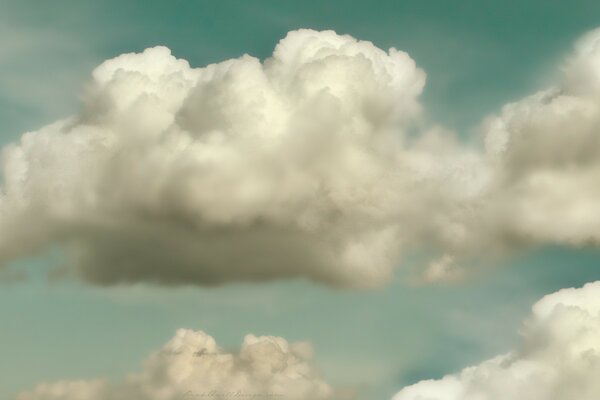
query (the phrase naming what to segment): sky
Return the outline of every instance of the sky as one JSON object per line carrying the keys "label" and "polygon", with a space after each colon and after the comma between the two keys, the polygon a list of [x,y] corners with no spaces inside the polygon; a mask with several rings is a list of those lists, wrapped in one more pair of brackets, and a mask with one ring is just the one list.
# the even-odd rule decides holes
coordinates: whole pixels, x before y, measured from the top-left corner
{"label": "sky", "polygon": [[[600,251],[587,247],[543,243],[532,250],[503,257],[493,266],[456,281],[425,284],[408,282],[399,270],[381,287],[354,290],[315,283],[301,278],[255,283],[232,282],[218,287],[157,285],[143,281],[112,286],[89,284],[76,279],[47,279],[42,273],[64,261],[60,251],[44,251],[11,261],[10,271],[28,271],[31,278],[4,282],[0,288],[0,353],[6,362],[0,362],[0,398],[11,398],[41,382],[104,377],[115,380],[139,368],[140,362],[182,328],[205,331],[226,349],[235,348],[247,333],[281,336],[290,341],[311,341],[322,375],[333,384],[360,387],[360,398],[387,399],[403,387],[428,378],[436,379],[513,348],[519,342],[518,328],[532,306],[543,295],[599,279]],[[24,133],[77,113],[92,70],[106,59],[160,45],[169,47],[173,55],[197,67],[248,54],[264,60],[287,32],[302,28],[333,31],[369,41],[383,50],[392,47],[407,52],[428,75],[420,100],[425,111],[423,118],[444,126],[465,141],[479,128],[485,116],[556,81],[562,61],[580,36],[599,25],[600,5],[593,1],[562,2],[556,1],[405,1],[401,2],[287,1],[150,1],[115,2],[67,1],[45,2],[0,0],[0,144],[14,143]]]}

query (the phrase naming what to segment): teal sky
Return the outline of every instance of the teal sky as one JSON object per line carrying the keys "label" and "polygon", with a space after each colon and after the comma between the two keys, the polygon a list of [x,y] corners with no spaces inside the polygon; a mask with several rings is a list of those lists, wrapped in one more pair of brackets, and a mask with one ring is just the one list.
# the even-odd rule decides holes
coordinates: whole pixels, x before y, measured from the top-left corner
{"label": "teal sky", "polygon": [[[253,285],[233,285],[220,288],[198,288],[160,289],[146,286],[98,288],[67,281],[49,283],[40,278],[0,286],[0,398],[6,398],[41,381],[100,377],[116,378],[135,370],[144,356],[170,338],[177,327],[203,329],[224,346],[235,347],[246,333],[278,335],[290,340],[308,340],[315,345],[318,363],[331,381],[364,386],[365,399],[386,399],[404,385],[425,378],[434,378],[506,350],[515,342],[517,327],[534,300],[557,289],[600,279],[600,251],[547,248],[503,261],[503,266],[456,285],[412,287],[398,279],[381,290],[352,292],[335,290],[300,281]],[[248,53],[263,58],[269,55],[277,41],[288,31],[299,28],[331,29],[373,42],[381,48],[395,47],[408,52],[429,75],[423,99],[429,118],[464,135],[472,131],[486,114],[547,84],[557,72],[557,64],[577,37],[600,24],[600,2],[579,0],[566,6],[562,1],[326,1],[141,1],[121,2],[0,0],[0,144],[15,140],[23,133],[75,112],[79,93],[93,67],[109,57],[160,44],[170,47],[175,55],[199,66]],[[58,261],[49,255],[18,262],[13,268],[40,271]]]}

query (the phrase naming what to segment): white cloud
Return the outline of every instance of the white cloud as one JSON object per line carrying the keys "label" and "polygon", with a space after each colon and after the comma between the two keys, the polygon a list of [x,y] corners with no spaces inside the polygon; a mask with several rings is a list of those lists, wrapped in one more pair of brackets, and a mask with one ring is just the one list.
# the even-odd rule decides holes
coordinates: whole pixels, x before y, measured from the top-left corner
{"label": "white cloud", "polygon": [[600,87],[600,29],[586,35],[576,46],[575,52],[567,61],[564,67],[564,80],[557,87],[546,90],[504,107],[501,114],[488,120],[486,142],[487,151],[496,172],[496,187],[492,189],[496,201],[490,202],[491,215],[497,219],[492,222],[504,233],[522,240],[537,243],[581,244],[598,243],[600,236],[600,214],[596,205],[600,200],[600,189],[596,183],[600,177]]}
{"label": "white cloud", "polygon": [[17,400],[162,400],[212,398],[232,399],[237,398],[265,398],[293,400],[347,400],[355,398],[352,390],[335,388],[323,381],[313,363],[312,347],[306,342],[289,343],[282,338],[269,336],[257,337],[253,335],[246,336],[238,352],[228,352],[218,347],[214,339],[203,332],[180,329],[176,334],[163,348],[149,356],[144,362],[140,372],[128,376],[119,383],[113,384],[101,379],[43,383],[31,390],[18,395]]}
{"label": "white cloud", "polygon": [[557,86],[504,107],[499,115],[489,117],[483,126],[484,146],[464,144],[441,127],[423,128],[418,99],[426,77],[405,52],[380,50],[370,43],[329,32],[290,31],[264,63],[250,56],[194,69],[161,46],[106,61],[95,70],[78,115],[23,136],[20,143],[5,147],[3,161],[4,182],[0,204],[0,260],[5,261],[57,244],[66,251],[71,271],[90,283],[103,284],[146,282],[162,284],[209,284],[302,277],[332,285],[370,287],[385,283],[407,254],[431,256],[421,281],[463,278],[465,266],[485,264],[498,255],[545,243],[572,245],[596,244],[600,238],[598,205],[600,100],[600,30],[583,37],[564,67],[564,79]]}
{"label": "white cloud", "polygon": [[174,58],[166,47],[151,48],[140,54],[126,54],[104,63],[94,71],[80,115],[24,135],[20,143],[4,148],[4,185],[0,208],[0,257],[6,260],[54,243],[64,246],[74,270],[85,280],[101,284],[142,281],[166,284],[214,284],[230,281],[304,277],[336,285],[373,286],[386,280],[403,247],[410,248],[431,226],[423,223],[438,195],[437,178],[448,176],[461,162],[458,144],[436,131],[412,142],[402,132],[419,114],[418,96],[426,78],[407,54],[392,49],[387,53],[368,43],[332,32],[293,31],[277,45],[272,57],[263,63],[250,55],[201,68],[190,68],[186,61]]}
{"label": "white cloud", "polygon": [[472,367],[467,368],[455,375],[449,375],[439,380],[426,380],[402,389],[392,400],[545,400],[595,400],[600,392],[600,382],[597,378],[600,373],[600,282],[595,282],[578,289],[565,289],[545,297],[533,306],[532,315],[526,322],[522,331],[522,339],[520,347],[511,353],[494,358]]}
{"label": "white cloud", "polygon": [[[587,34],[576,43],[574,52],[564,61],[562,79],[555,86],[503,107],[500,113],[487,117],[481,127],[483,146],[479,151],[482,162],[471,164],[476,168],[485,168],[487,179],[467,202],[453,203],[440,195],[440,202],[447,203],[449,215],[456,215],[454,239],[442,242],[438,251],[442,256],[424,272],[424,281],[434,278],[453,279],[464,274],[460,267],[486,265],[496,257],[544,244],[554,244],[570,246],[598,245],[600,241],[600,185],[600,118],[600,28]],[[474,171],[466,171],[463,176],[468,177]],[[443,271],[454,273],[444,278]],[[466,194],[465,188],[459,188],[458,192]]]}

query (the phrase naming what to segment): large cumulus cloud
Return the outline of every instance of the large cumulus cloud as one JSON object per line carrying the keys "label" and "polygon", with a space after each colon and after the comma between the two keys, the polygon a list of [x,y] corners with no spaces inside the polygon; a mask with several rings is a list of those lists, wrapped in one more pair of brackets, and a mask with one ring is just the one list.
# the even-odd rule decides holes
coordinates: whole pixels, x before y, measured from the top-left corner
{"label": "large cumulus cloud", "polygon": [[595,282],[578,289],[565,289],[545,297],[535,304],[531,316],[524,325],[521,344],[518,349],[508,354],[499,356],[475,366],[467,368],[455,375],[449,375],[439,380],[423,381],[403,389],[392,400],[499,400],[503,399],[520,400],[595,400],[600,392],[600,382],[597,378],[600,374],[600,282]]}
{"label": "large cumulus cloud", "polygon": [[138,282],[209,285],[227,282],[302,277],[333,285],[371,287],[385,282],[408,255],[429,265],[422,274],[425,281],[463,277],[462,267],[485,264],[490,258],[531,246],[553,243],[568,245],[596,244],[600,236],[599,188],[600,170],[600,31],[591,32],[582,39],[564,65],[562,80],[554,87],[508,105],[481,125],[481,143],[467,143],[441,127],[427,127],[421,120],[419,98],[426,76],[406,53],[391,49],[386,52],[369,43],[331,32],[291,31],[264,63],[250,55],[195,69],[160,46],[137,54],[126,54],[99,65],[84,93],[80,114],[24,135],[19,143],[4,148],[0,214],[0,263],[58,244],[68,258],[67,270],[94,284]]}
{"label": "large cumulus cloud", "polygon": [[304,30],[288,33],[264,64],[250,55],[195,69],[163,47],[151,48],[140,54],[126,54],[101,64],[95,71],[84,96],[82,111],[76,116],[24,135],[19,143],[4,148],[3,161],[4,182],[0,207],[0,257],[8,260],[49,245],[60,244],[69,258],[71,270],[87,281],[102,284],[137,282],[214,284],[238,280],[261,280],[300,276],[336,285],[373,286],[386,280],[401,251],[431,228],[424,218],[432,213],[428,206],[437,199],[436,178],[449,175],[461,160],[462,151],[450,137],[434,132],[411,141],[404,132],[412,127],[421,109],[416,99],[424,86],[425,75],[408,55],[391,48],[387,53],[371,44],[333,33]]}
{"label": "large cumulus cloud", "polygon": [[164,347],[150,355],[144,362],[141,371],[128,376],[120,382],[112,384],[102,379],[43,383],[17,396],[18,400],[160,400],[212,398],[228,399],[259,398],[294,400],[349,400],[355,398],[352,390],[332,387],[321,378],[313,362],[312,346],[305,342],[289,343],[280,337],[246,335],[239,351],[229,352],[218,347],[214,339],[203,332],[180,329]]}

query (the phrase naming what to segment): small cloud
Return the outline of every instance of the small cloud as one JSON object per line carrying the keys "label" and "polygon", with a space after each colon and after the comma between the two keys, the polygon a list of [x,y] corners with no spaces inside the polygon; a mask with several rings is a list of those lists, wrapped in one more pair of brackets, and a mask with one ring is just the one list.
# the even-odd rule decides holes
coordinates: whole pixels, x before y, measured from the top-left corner
{"label": "small cloud", "polygon": [[545,400],[549,399],[562,400],[595,400],[600,392],[600,384],[597,378],[600,373],[600,304],[600,282],[595,282],[578,289],[565,289],[545,297],[533,306],[532,315],[526,322],[522,331],[522,338],[520,347],[512,352],[486,361],[478,365],[466,368],[457,374],[448,375],[438,380],[425,380],[404,388],[394,396],[392,400],[473,400],[477,399],[496,400]]}
{"label": "small cloud", "polygon": [[119,383],[113,385],[102,379],[43,383],[31,390],[18,395],[17,400],[120,400],[124,399],[139,400],[170,400],[202,398],[238,399],[242,398],[294,400],[355,400],[355,393],[347,388],[336,388],[323,381],[313,363],[312,347],[306,342],[290,343],[280,337],[247,335],[238,351],[231,353],[218,347],[214,339],[203,332],[179,329],[174,337],[161,349],[151,354],[144,362],[141,371],[128,376]]}

